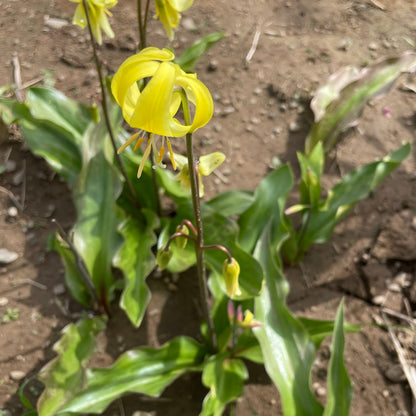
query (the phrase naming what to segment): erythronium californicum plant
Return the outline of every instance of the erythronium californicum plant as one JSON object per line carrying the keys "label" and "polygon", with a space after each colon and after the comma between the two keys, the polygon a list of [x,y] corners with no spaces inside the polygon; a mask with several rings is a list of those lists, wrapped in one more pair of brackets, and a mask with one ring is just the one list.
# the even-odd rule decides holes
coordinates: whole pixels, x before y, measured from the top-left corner
{"label": "erythronium californicum plant", "polygon": [[[98,44],[102,44],[102,38],[101,29],[105,32],[108,37],[114,38],[114,33],[108,21],[107,15],[112,16],[108,9],[114,7],[118,2],[118,0],[87,0],[88,11],[91,22],[91,29]],[[73,23],[83,28],[87,27],[87,18],[83,4],[83,0],[70,0],[71,2],[78,3],[73,19]]]}
{"label": "erythronium californicum plant", "polygon": [[[151,47],[144,49],[139,53],[127,59],[120,67],[114,76],[112,82],[112,91],[115,99],[122,109],[124,118],[130,126],[142,130],[133,136],[120,148],[120,152],[128,145],[136,141],[135,149],[139,147],[147,134],[147,145],[137,174],[140,178],[145,163],[152,149],[158,164],[160,164],[164,154],[166,140],[173,167],[177,168],[169,137],[182,137],[204,126],[211,118],[213,114],[213,101],[211,95],[205,85],[197,79],[196,74],[187,74],[176,64],[172,62],[176,56],[168,50]],[[194,119],[183,124],[174,117],[179,111],[184,98],[195,105]],[[146,78],[151,78],[141,91],[138,84]],[[156,136],[161,136],[162,140],[159,152],[157,149]],[[184,96],[180,95],[183,90]]]}
{"label": "erythronium californicum plant", "polygon": [[180,13],[186,10],[192,6],[194,0],[155,0],[155,4],[157,16],[161,21],[170,40],[174,40],[174,30],[178,25],[181,17]]}

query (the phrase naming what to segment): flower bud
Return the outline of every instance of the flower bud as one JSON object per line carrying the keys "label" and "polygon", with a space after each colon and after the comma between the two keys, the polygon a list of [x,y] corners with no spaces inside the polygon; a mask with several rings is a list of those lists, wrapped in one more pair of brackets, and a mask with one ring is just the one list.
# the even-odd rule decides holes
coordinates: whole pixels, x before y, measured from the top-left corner
{"label": "flower bud", "polygon": [[244,313],[244,320],[242,320],[239,322],[242,327],[245,328],[252,328],[260,326],[262,326],[262,323],[259,322],[254,319],[254,316],[252,312],[248,310],[247,309]]}
{"label": "flower bud", "polygon": [[[179,236],[175,238],[175,242],[178,248],[183,249],[186,247],[188,240],[188,238]],[[189,231],[188,227],[184,224],[179,224],[176,229],[176,233],[181,233],[187,235],[189,235]]]}
{"label": "flower bud", "polygon": [[240,271],[240,267],[237,261],[233,257],[230,262],[227,258],[223,264],[223,276],[225,281],[226,291],[227,295],[231,298],[241,294],[241,292],[239,288],[239,284],[238,280]]}
{"label": "flower bud", "polygon": [[164,246],[163,246],[158,250],[156,258],[156,263],[160,270],[164,270],[168,265],[169,262],[173,255],[172,249],[170,247],[166,250]]}

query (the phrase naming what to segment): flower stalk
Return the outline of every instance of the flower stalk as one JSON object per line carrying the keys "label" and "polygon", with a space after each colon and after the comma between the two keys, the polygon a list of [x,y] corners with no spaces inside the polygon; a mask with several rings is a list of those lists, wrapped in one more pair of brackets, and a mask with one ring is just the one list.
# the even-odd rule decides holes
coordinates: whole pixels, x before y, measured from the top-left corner
{"label": "flower stalk", "polygon": [[128,176],[120,156],[117,152],[117,147],[109,116],[104,81],[101,69],[101,63],[98,55],[92,28],[91,20],[89,14],[87,4],[87,0],[82,0],[83,5],[85,12],[90,39],[91,44],[93,52],[94,61],[98,75],[101,92],[101,101],[105,123],[108,131],[114,152],[117,163],[129,189],[131,195],[138,209],[141,209],[141,206],[134,189],[132,184]]}
{"label": "flower stalk", "polygon": [[[215,352],[217,349],[217,341],[212,318],[209,306],[209,296],[205,266],[204,253],[203,226],[201,213],[198,180],[198,168],[197,164],[194,160],[192,141],[192,133],[186,133],[186,144],[191,187],[191,191],[194,215],[197,233],[196,238],[195,250],[200,293],[203,311],[207,324],[211,347]],[[182,106],[183,110],[185,124],[190,124],[190,118],[188,102],[185,94],[181,91]]]}

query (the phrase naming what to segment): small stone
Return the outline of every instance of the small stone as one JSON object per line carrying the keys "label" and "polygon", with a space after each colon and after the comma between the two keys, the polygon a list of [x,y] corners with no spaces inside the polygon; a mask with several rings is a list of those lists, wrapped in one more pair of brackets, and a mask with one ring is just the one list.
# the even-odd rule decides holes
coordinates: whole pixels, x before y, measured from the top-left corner
{"label": "small stone", "polygon": [[368,45],[368,49],[371,51],[375,51],[379,48],[378,47],[377,43],[373,42],[372,42]]}
{"label": "small stone", "polygon": [[17,164],[16,163],[14,160],[8,160],[6,163],[5,167],[5,171],[8,173],[11,173],[15,171],[16,169]]}
{"label": "small stone", "polygon": [[18,213],[18,211],[16,207],[12,206],[13,207],[8,208],[7,213],[8,216],[12,218],[13,218],[17,217]]}
{"label": "small stone", "polygon": [[326,393],[327,393],[325,388],[323,387],[319,387],[315,392],[318,397],[322,397],[326,395]]}
{"label": "small stone", "polygon": [[223,109],[221,114],[224,116],[226,116],[235,112],[235,108],[232,106],[228,106]]}
{"label": "small stone", "polygon": [[12,180],[12,184],[15,186],[19,186],[23,181],[25,173],[25,170],[23,169],[21,169],[13,175]]}
{"label": "small stone", "polygon": [[52,29],[60,29],[68,25],[68,21],[67,21],[63,19],[56,18],[52,18],[47,15],[45,15],[44,18],[44,25]]}
{"label": "small stone", "polygon": [[412,220],[411,224],[411,228],[414,230],[416,230],[416,217],[413,217]]}
{"label": "small stone", "polygon": [[280,113],[281,112],[286,112],[287,110],[287,104],[283,103],[282,102],[279,106]]}
{"label": "small stone", "polygon": [[258,87],[254,89],[253,93],[256,95],[261,95],[262,91],[263,90],[259,87]]}
{"label": "small stone", "polygon": [[373,296],[372,303],[375,305],[379,306],[385,303],[386,299],[386,296],[382,295],[379,295],[374,297]]}
{"label": "small stone", "polygon": [[253,126],[251,125],[247,125],[245,128],[246,131],[248,132],[252,132],[253,130]]}
{"label": "small stone", "polygon": [[389,284],[388,286],[388,290],[395,293],[399,293],[401,292],[401,288],[399,284],[394,282],[394,283]]}
{"label": "small stone", "polygon": [[347,51],[352,44],[352,41],[349,39],[343,39],[340,43],[337,49],[344,51]]}
{"label": "small stone", "polygon": [[301,126],[295,121],[294,121],[289,124],[289,131],[293,133],[295,132],[299,132],[301,130]]}
{"label": "small stone", "polygon": [[299,105],[298,101],[296,100],[291,100],[289,103],[289,108],[292,109],[296,109]]}
{"label": "small stone", "polygon": [[10,251],[6,249],[0,249],[0,264],[9,264],[13,262],[18,258],[18,254],[14,252]]}
{"label": "small stone", "polygon": [[396,282],[402,288],[407,288],[411,286],[412,285],[412,281],[413,279],[411,274],[409,273],[402,272],[400,273],[394,277],[394,282]]}
{"label": "small stone", "polygon": [[223,129],[222,128],[221,124],[217,123],[214,123],[212,127],[215,132],[219,132]]}
{"label": "small stone", "polygon": [[197,29],[197,27],[193,19],[189,17],[186,17],[182,19],[182,26],[183,26],[185,30],[192,31]]}
{"label": "small stone", "polygon": [[386,389],[385,388],[382,392],[383,397],[386,398],[390,396],[390,391]]}
{"label": "small stone", "polygon": [[117,335],[116,340],[118,344],[119,344],[123,343],[124,339],[122,335]]}
{"label": "small stone", "polygon": [[272,406],[276,404],[276,400],[275,399],[271,399],[270,401],[270,405],[272,405]]}
{"label": "small stone", "polygon": [[14,381],[20,381],[25,378],[25,372],[18,370],[14,370],[10,372],[10,379]]}
{"label": "small stone", "polygon": [[276,117],[276,113],[270,112],[267,117],[271,120],[274,120]]}
{"label": "small stone", "polygon": [[0,297],[0,306],[4,306],[8,304],[8,299],[4,297]]}
{"label": "small stone", "polygon": [[255,117],[254,117],[250,119],[250,122],[255,125],[256,125],[260,124],[261,120],[259,118]]}
{"label": "small stone", "polygon": [[282,131],[282,128],[280,127],[275,127],[273,130],[273,134],[276,135],[280,135]]}
{"label": "small stone", "polygon": [[53,291],[54,295],[59,296],[63,295],[66,291],[65,285],[61,283],[55,286],[54,285]]}
{"label": "small stone", "polygon": [[402,368],[399,364],[396,364],[391,366],[386,370],[384,374],[388,380],[389,380],[394,383],[399,383],[405,381],[406,379],[405,375]]}
{"label": "small stone", "polygon": [[214,59],[211,59],[209,63],[207,69],[209,72],[213,72],[217,70],[218,66],[218,60]]}

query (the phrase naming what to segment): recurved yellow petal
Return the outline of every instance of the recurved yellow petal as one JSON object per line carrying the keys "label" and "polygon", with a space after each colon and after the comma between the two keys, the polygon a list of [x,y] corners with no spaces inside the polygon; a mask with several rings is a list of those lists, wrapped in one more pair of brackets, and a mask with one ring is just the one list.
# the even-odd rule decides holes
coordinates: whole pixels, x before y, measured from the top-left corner
{"label": "recurved yellow petal", "polygon": [[226,158],[225,154],[221,152],[215,152],[210,154],[206,155],[200,157],[199,162],[199,171],[202,175],[207,176],[209,175],[217,168],[223,163]]}

